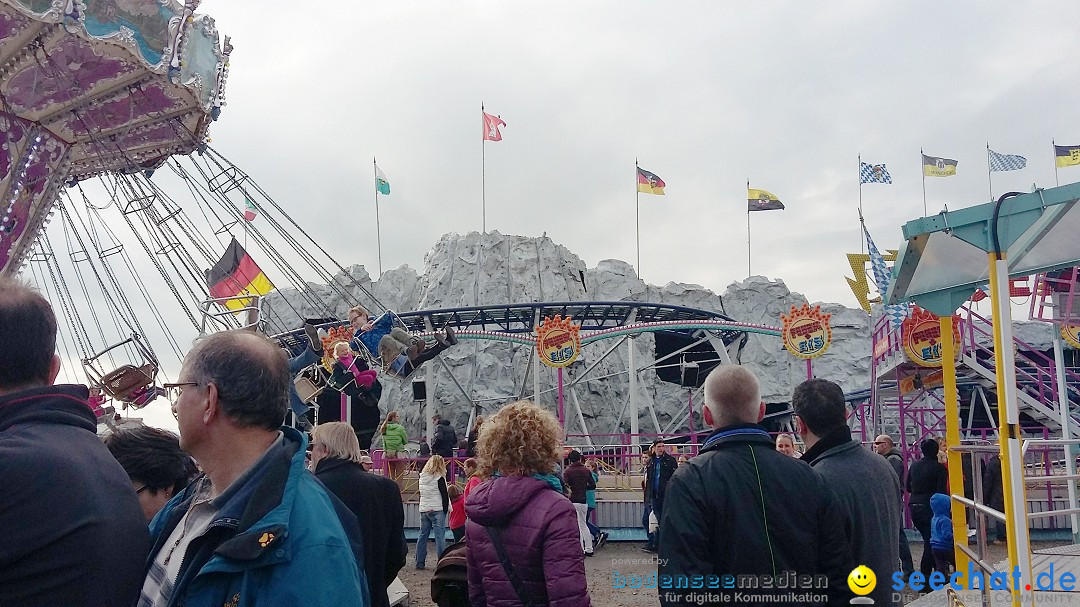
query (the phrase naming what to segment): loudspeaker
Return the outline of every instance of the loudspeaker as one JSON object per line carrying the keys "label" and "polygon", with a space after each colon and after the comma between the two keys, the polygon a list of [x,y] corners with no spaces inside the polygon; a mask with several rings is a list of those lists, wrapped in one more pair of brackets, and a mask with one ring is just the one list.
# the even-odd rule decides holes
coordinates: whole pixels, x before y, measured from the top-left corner
{"label": "loudspeaker", "polygon": [[698,387],[699,371],[699,365],[695,362],[689,362],[681,366],[681,371],[680,386],[685,387],[694,388]]}
{"label": "loudspeaker", "polygon": [[413,381],[411,385],[412,386],[413,400],[416,401],[425,401],[427,397],[426,390],[426,381]]}

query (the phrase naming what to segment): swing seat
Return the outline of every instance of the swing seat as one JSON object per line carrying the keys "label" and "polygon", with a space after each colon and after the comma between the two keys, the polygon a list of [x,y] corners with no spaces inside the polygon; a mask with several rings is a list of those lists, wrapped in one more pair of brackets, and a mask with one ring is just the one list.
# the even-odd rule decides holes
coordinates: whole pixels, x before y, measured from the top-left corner
{"label": "swing seat", "polygon": [[127,403],[133,402],[136,397],[135,393],[141,389],[147,389],[153,385],[157,370],[156,364],[147,363],[139,367],[129,364],[123,365],[102,377],[99,383],[103,391],[112,398]]}

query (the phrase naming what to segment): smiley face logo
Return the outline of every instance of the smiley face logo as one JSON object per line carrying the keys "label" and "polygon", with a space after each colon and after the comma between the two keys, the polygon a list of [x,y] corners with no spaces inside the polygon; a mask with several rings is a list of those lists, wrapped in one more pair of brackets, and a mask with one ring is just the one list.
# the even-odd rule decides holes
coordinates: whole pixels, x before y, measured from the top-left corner
{"label": "smiley face logo", "polygon": [[876,586],[876,575],[871,569],[861,564],[849,574],[848,579],[849,589],[857,595],[864,596],[872,592]]}

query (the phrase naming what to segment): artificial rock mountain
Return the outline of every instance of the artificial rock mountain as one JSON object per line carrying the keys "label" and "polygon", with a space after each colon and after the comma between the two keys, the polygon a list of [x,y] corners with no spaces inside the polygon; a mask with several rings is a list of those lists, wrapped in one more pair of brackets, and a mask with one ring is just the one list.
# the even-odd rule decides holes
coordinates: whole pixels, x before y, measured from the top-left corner
{"label": "artificial rock mountain", "polygon": [[[722,296],[694,284],[672,283],[659,287],[644,283],[627,262],[606,259],[590,269],[575,253],[545,237],[537,238],[474,232],[465,235],[445,234],[426,255],[423,274],[407,266],[387,271],[374,282],[361,264],[347,268],[352,278],[334,277],[338,285],[363,284],[388,310],[401,311],[529,302],[584,301],[633,301],[672,304],[724,313],[736,321],[780,326],[780,314],[807,301],[801,294],[791,292],[782,281],[756,276],[730,284]],[[470,414],[469,402],[447,374],[447,367],[485,415],[517,397],[526,382],[525,396],[532,394],[528,348],[495,341],[463,340],[442,355],[446,367],[434,360],[420,373],[436,373],[434,400],[437,412],[450,420],[462,436]],[[838,382],[846,392],[870,387],[870,318],[860,310],[833,303],[821,303],[822,311],[831,314],[832,344],[824,355],[814,360],[814,375]],[[628,432],[629,424],[624,413],[617,429],[616,424],[628,396],[627,349],[624,345],[607,357],[574,391],[589,432],[597,434]],[[751,334],[741,354],[741,362],[761,379],[763,399],[770,403],[788,403],[793,387],[806,378],[805,362],[787,353],[779,338]],[[641,433],[656,433],[653,410],[662,432],[686,430],[687,390],[659,380],[654,371],[641,371],[638,386]],[[381,409],[400,411],[412,437],[423,433],[423,413],[413,401],[409,386],[398,380],[382,376],[384,387]],[[269,314],[280,319],[285,326],[299,326],[302,317],[322,314],[306,306],[297,292],[287,289],[266,298]],[[583,363],[568,371],[568,383],[616,342],[604,340],[581,349]],[[325,285],[308,284],[308,288],[322,301],[327,301],[338,317],[344,319],[349,304]],[[637,367],[644,367],[654,360],[653,336],[644,334],[633,340]],[[568,433],[582,433],[572,395],[566,395]],[[552,389],[556,380],[555,371],[542,367],[541,391]],[[700,396],[696,396],[694,426],[701,430]],[[555,410],[554,391],[543,395],[540,402]],[[366,305],[369,299],[352,286],[357,299]]]}

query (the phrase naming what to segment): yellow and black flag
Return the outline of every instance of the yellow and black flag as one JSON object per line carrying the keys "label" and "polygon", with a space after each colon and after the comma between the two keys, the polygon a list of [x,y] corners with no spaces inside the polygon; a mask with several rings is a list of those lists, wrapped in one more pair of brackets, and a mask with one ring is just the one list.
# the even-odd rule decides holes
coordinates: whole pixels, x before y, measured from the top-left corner
{"label": "yellow and black flag", "polygon": [[[234,237],[224,255],[206,274],[211,296],[215,298],[227,298],[245,295],[263,295],[273,290],[274,286],[255,262]],[[229,310],[239,310],[252,304],[250,299],[231,299],[222,303]]]}
{"label": "yellow and black flag", "polygon": [[1076,146],[1061,146],[1054,144],[1055,151],[1056,163],[1056,167],[1063,167],[1076,165],[1080,165],[1080,145]]}
{"label": "yellow and black flag", "polygon": [[779,210],[784,210],[785,206],[775,195],[765,190],[748,188],[748,212],[756,211]]}
{"label": "yellow and black flag", "polygon": [[922,154],[922,161],[924,176],[941,177],[953,176],[956,175],[958,160],[929,156]]}

